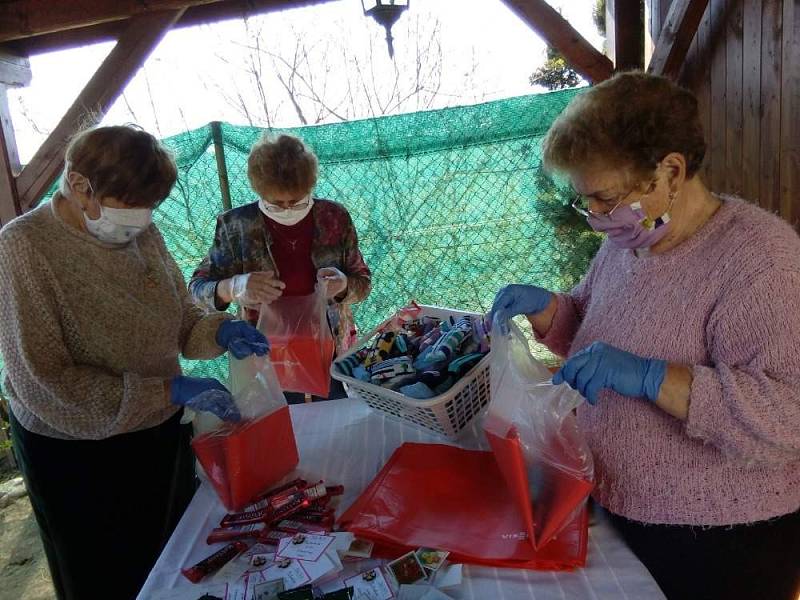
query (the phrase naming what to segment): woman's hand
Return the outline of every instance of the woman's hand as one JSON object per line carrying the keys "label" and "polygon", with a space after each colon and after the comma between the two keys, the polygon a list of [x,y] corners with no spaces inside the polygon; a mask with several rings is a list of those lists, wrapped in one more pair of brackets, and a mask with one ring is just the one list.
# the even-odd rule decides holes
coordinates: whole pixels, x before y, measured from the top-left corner
{"label": "woman's hand", "polygon": [[256,271],[249,273],[236,275],[232,278],[221,281],[217,287],[217,296],[225,303],[236,302],[243,306],[254,306],[271,303],[282,295],[285,284],[276,278],[274,272],[270,271]]}
{"label": "woman's hand", "polygon": [[211,378],[205,378],[182,376],[177,376],[170,381],[170,400],[172,404],[192,408],[193,410],[211,412],[221,419],[227,421],[239,421],[241,417],[240,413],[234,402],[230,393],[218,380]]}
{"label": "woman's hand", "polygon": [[324,282],[326,285],[327,298],[334,298],[344,293],[347,289],[348,283],[348,279],[346,275],[338,269],[333,267],[320,268],[317,273],[317,279]]}
{"label": "woman's hand", "polygon": [[257,329],[245,321],[239,320],[224,320],[217,329],[216,340],[217,344],[226,349],[237,359],[242,359],[254,354],[258,356],[265,356],[269,351],[269,343],[265,336]]}
{"label": "woman's hand", "polygon": [[658,400],[661,387],[667,371],[667,362],[659,359],[646,358],[624,351],[602,342],[596,342],[569,358],[554,376],[552,380],[554,384],[566,383],[585,397],[590,404],[596,405],[601,390],[610,389],[622,395],[630,397],[643,397],[654,403]]}
{"label": "woman's hand", "polygon": [[538,286],[513,284],[504,287],[497,293],[489,316],[492,326],[496,320],[503,336],[508,333],[508,320],[517,315],[523,315],[533,316],[544,312],[551,308],[554,314],[555,295],[551,292]]}

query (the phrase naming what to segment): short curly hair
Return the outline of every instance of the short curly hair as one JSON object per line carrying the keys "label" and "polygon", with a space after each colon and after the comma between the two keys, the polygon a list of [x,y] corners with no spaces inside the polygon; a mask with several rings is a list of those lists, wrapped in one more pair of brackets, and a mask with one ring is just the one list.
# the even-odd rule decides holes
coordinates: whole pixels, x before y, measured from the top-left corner
{"label": "short curly hair", "polygon": [[265,134],[251,149],[248,159],[247,173],[251,186],[262,197],[276,190],[300,193],[308,192],[316,185],[318,173],[318,159],[303,143],[299,138],[288,135],[281,135],[275,138]]}
{"label": "short curly hair", "polygon": [[543,143],[543,161],[546,169],[561,171],[597,166],[628,168],[634,176],[646,177],[652,174],[658,164],[668,153],[677,152],[685,156],[687,177],[692,178],[701,166],[707,150],[695,95],[666,78],[639,72],[622,72],[575,97],[551,126]]}
{"label": "short curly hair", "polygon": [[65,153],[65,160],[68,170],[80,173],[90,181],[94,192],[98,198],[113,197],[131,207],[144,208],[155,208],[167,198],[177,179],[177,167],[171,152],[152,135],[135,125],[94,127],[80,132],[70,140]]}

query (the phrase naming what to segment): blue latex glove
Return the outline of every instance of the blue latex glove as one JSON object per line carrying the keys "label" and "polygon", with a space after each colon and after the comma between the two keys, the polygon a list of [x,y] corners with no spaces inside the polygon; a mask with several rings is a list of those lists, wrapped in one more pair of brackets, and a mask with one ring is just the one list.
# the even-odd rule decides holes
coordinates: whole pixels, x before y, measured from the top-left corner
{"label": "blue latex glove", "polygon": [[234,402],[230,393],[219,381],[213,378],[205,378],[182,376],[178,376],[172,379],[170,388],[171,402],[176,405],[191,408],[197,411],[211,412],[221,419],[227,421],[239,421],[241,417],[240,413]]}
{"label": "blue latex glove", "polygon": [[226,320],[221,323],[216,334],[216,342],[222,347],[226,349],[237,359],[242,359],[254,354],[258,356],[265,356],[269,351],[269,343],[265,336],[254,327],[245,321],[239,320]]}
{"label": "blue latex glove", "polygon": [[590,404],[595,405],[601,390],[610,389],[622,395],[630,397],[644,397],[652,402],[656,401],[666,373],[667,362],[663,360],[640,357],[602,342],[596,342],[569,358],[552,379],[553,384],[566,383],[586,398]]}
{"label": "blue latex glove", "polygon": [[536,314],[546,309],[553,296],[551,292],[538,286],[513,284],[504,287],[496,294],[489,318],[490,326],[493,326],[494,321],[498,322],[502,335],[508,334],[508,320],[515,316],[523,314]]}

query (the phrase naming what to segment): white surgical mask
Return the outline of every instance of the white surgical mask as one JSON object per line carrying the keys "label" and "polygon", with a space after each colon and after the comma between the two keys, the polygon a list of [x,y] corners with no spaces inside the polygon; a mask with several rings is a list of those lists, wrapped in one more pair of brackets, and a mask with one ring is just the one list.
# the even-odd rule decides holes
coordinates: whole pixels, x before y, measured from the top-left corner
{"label": "white surgical mask", "polygon": [[100,205],[100,218],[96,220],[89,219],[84,212],[84,219],[88,232],[100,241],[115,245],[126,245],[150,226],[152,222],[152,209],[121,209],[107,207]]}
{"label": "white surgical mask", "polygon": [[273,204],[269,203],[262,199],[259,202],[259,207],[263,214],[272,220],[282,225],[289,226],[295,225],[305,218],[310,212],[313,206],[314,201],[310,194],[307,198],[301,201],[294,206],[287,208],[283,208]]}
{"label": "white surgical mask", "polygon": [[[89,218],[84,211],[83,216],[86,227],[90,235],[105,243],[121,246],[127,244],[149,227],[152,222],[152,209],[123,209],[106,207],[98,203],[100,210],[100,217],[94,220]],[[60,185],[60,191],[65,196],[69,196],[72,190],[68,180],[71,165],[68,161],[65,166],[65,172]],[[90,197],[97,203],[91,183],[84,175],[88,185]]]}

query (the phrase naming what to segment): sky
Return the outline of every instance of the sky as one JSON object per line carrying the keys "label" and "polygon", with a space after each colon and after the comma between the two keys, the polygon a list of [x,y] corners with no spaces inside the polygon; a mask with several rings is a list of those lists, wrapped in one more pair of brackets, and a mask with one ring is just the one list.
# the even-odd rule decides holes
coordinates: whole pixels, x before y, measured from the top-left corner
{"label": "sky", "polygon": [[[395,61],[389,59],[382,27],[363,15],[360,0],[339,0],[318,5],[169,32],[106,115],[103,124],[136,123],[159,137],[167,137],[218,120],[237,124],[288,127],[471,104],[543,91],[529,84],[529,75],[545,61],[545,43],[499,0],[412,0],[409,9],[394,26]],[[30,57],[33,84],[8,92],[18,149],[23,165],[32,156],[114,45],[106,43]],[[603,42],[592,21],[593,0],[549,0],[598,49]]]}

